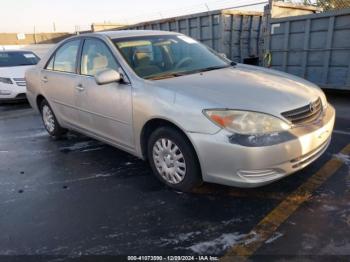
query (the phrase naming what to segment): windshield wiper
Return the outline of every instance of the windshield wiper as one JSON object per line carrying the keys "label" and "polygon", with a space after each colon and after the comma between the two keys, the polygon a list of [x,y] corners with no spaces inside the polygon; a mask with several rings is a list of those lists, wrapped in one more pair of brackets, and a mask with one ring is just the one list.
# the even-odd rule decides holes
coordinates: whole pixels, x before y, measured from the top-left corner
{"label": "windshield wiper", "polygon": [[199,69],[191,70],[189,71],[185,71],[181,72],[175,74],[178,76],[183,76],[185,75],[198,73],[210,71],[226,68],[233,66],[230,63],[229,65],[221,66],[215,66]]}
{"label": "windshield wiper", "polygon": [[153,80],[157,80],[171,78],[177,77],[185,75],[184,73],[169,73],[171,74],[167,74],[156,76],[146,77],[145,79]]}
{"label": "windshield wiper", "polygon": [[201,69],[197,70],[199,72],[204,72],[216,70],[226,68],[231,67],[231,65],[227,65],[223,66],[214,66]]}
{"label": "windshield wiper", "polygon": [[193,74],[197,73],[204,72],[221,69],[226,68],[233,66],[235,65],[233,64],[227,64],[229,65],[219,66],[214,66],[201,69],[192,70],[188,71],[184,71],[173,73],[165,74],[163,75],[146,77],[146,79],[155,80],[157,80],[171,78]]}

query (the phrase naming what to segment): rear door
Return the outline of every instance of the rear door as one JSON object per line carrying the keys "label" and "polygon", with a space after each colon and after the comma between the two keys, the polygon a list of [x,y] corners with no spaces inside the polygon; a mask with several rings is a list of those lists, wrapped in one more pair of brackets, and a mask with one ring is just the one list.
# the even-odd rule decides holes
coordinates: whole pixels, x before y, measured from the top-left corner
{"label": "rear door", "polygon": [[76,39],[67,42],[58,48],[49,61],[46,67],[42,70],[41,77],[41,83],[43,87],[44,93],[50,104],[55,114],[61,122],[64,122],[75,125],[78,121],[78,111],[76,108],[76,93],[79,81],[79,76],[77,73],[77,64],[79,51],[81,43],[81,39]]}
{"label": "rear door", "polygon": [[86,38],[83,43],[80,64],[81,79],[80,84],[81,89],[77,97],[77,105],[80,111],[80,123],[87,131],[114,143],[116,143],[123,147],[130,149],[134,148],[132,125],[132,100],[131,95],[132,89],[130,84],[122,82],[117,84],[117,82],[103,85],[97,85],[94,75],[102,71],[108,69],[112,69],[121,72],[120,66],[110,49],[101,39],[93,38]]}

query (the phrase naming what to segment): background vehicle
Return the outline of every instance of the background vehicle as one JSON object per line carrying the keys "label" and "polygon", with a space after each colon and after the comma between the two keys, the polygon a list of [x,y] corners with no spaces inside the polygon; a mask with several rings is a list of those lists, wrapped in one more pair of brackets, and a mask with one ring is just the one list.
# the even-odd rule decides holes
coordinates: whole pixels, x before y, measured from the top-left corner
{"label": "background vehicle", "polygon": [[58,138],[68,129],[75,130],[115,146],[139,157],[148,160],[156,176],[167,185],[180,190],[189,190],[205,181],[234,186],[251,187],[265,185],[297,171],[313,162],[325,151],[330,142],[335,116],[334,108],[327,103],[326,97],[318,87],[302,79],[284,73],[252,66],[236,64],[220,56],[205,46],[182,34],[158,31],[121,31],[82,35],[65,40],[34,68],[27,72],[28,98],[32,106],[41,112],[45,127],[51,136]]}
{"label": "background vehicle", "polygon": [[33,52],[27,51],[0,51],[0,100],[19,100],[26,99],[26,83],[24,77],[26,70],[37,64],[40,59]]}

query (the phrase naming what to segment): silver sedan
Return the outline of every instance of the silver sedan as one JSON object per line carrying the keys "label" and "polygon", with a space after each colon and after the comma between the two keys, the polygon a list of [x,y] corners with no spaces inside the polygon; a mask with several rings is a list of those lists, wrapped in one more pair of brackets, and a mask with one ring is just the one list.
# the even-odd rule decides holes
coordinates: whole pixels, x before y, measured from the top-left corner
{"label": "silver sedan", "polygon": [[295,76],[272,70],[235,63],[226,59],[195,40],[181,34],[159,31],[117,31],[82,35],[65,40],[56,46],[37,66],[26,73],[27,87],[27,96],[32,106],[41,113],[45,127],[52,137],[59,138],[68,130],[74,130],[119,148],[148,161],[155,175],[168,186],[180,190],[188,191],[200,185],[203,181],[239,187],[256,187],[270,183],[302,169],[317,159],[326,149],[329,144],[335,119],[335,110],[329,105],[323,92],[315,85]]}

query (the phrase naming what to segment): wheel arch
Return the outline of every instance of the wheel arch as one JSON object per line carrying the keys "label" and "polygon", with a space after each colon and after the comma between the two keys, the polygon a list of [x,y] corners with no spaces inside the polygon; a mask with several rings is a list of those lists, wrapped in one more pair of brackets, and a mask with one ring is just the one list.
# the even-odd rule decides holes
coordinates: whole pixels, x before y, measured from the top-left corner
{"label": "wheel arch", "polygon": [[37,94],[36,101],[36,105],[39,111],[41,112],[41,105],[42,101],[46,100],[47,102],[47,100],[43,95],[39,94],[38,96]]}
{"label": "wheel arch", "polygon": [[202,170],[197,150],[190,138],[183,129],[182,130],[179,126],[168,120],[160,118],[155,118],[148,120],[144,125],[140,134],[140,143],[142,156],[146,161],[147,159],[147,153],[148,141],[150,136],[154,131],[155,130],[161,127],[169,127],[173,128],[182,134],[190,145],[194,151],[196,155],[196,159],[200,169]]}

